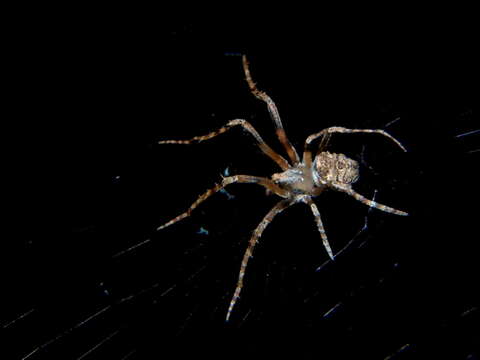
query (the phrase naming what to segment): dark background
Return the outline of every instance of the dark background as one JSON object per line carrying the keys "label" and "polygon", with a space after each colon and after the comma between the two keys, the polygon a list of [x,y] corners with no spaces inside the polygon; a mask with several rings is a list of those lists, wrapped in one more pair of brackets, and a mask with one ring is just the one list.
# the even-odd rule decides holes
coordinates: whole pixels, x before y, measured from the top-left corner
{"label": "dark background", "polygon": [[[326,11],[309,19],[293,14],[279,20],[254,14],[238,20],[230,16],[188,19],[165,12],[109,9],[103,12],[66,10],[59,15],[40,16],[34,12],[20,12],[9,33],[12,47],[11,85],[8,99],[14,110],[9,117],[21,135],[9,152],[17,175],[8,219],[14,235],[5,236],[1,252],[6,258],[1,297],[9,303],[1,308],[2,359],[135,359],[208,357],[212,358],[387,359],[478,359],[478,300],[473,293],[478,284],[477,217],[478,179],[473,174],[478,165],[479,145],[478,122],[473,120],[471,49],[467,19],[452,13],[443,17],[430,13],[406,18],[389,12],[369,17]],[[328,126],[386,129],[409,150],[406,154],[379,135],[335,135],[328,148],[362,162],[361,176],[354,188],[363,195],[412,214],[404,218],[370,209],[343,194],[330,192],[316,198],[334,253],[351,244],[333,263],[329,262],[309,210],[299,204],[278,216],[266,230],[247,269],[245,288],[228,324],[223,320],[237,280],[240,262],[251,232],[278,199],[253,185],[234,185],[202,205],[190,218],[157,233],[155,228],[181,212],[225,173],[268,176],[279,170],[256,148],[251,138],[238,128],[200,145],[156,145],[158,139],[183,139],[211,132],[235,117],[249,120],[273,148],[281,152],[265,105],[248,92],[239,55],[246,53],[255,82],[275,100],[291,142],[301,151],[305,137]],[[127,252],[123,251],[150,238],[148,242]]]}

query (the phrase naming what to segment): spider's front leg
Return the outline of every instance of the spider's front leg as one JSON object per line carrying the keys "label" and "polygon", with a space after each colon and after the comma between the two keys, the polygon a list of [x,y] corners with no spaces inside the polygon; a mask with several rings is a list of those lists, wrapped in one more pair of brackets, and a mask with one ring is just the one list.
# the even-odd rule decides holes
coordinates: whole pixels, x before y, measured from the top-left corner
{"label": "spider's front leg", "polygon": [[286,151],[293,164],[293,165],[297,165],[300,161],[299,157],[295,149],[289,140],[284,129],[278,110],[274,102],[265,92],[258,90],[255,83],[252,79],[249,68],[249,64],[245,55],[243,55],[242,59],[245,76],[249,87],[252,94],[260,100],[264,101],[267,105],[270,116],[274,123],[276,128],[276,133],[279,140],[282,144]]}
{"label": "spider's front leg", "polygon": [[281,188],[271,180],[267,178],[247,175],[236,175],[223,178],[222,182],[219,184],[217,184],[212,188],[208,190],[203,194],[199,196],[195,202],[183,213],[174,218],[166,223],[158,227],[157,230],[160,230],[172,225],[191,215],[192,211],[212,195],[218,192],[227,186],[234,183],[251,183],[258,184],[264,187],[274,193],[282,197],[288,197],[288,193],[283,189]]}
{"label": "spider's front leg", "polygon": [[287,160],[273,150],[262,138],[252,125],[248,121],[241,119],[235,119],[230,121],[224,126],[220,128],[205,135],[200,136],[196,136],[188,140],[164,140],[158,141],[158,144],[190,144],[204,141],[215,137],[227,131],[236,126],[240,126],[250,134],[251,134],[256,141],[260,149],[268,156],[274,161],[278,164],[281,169],[285,170],[289,168],[289,165]]}

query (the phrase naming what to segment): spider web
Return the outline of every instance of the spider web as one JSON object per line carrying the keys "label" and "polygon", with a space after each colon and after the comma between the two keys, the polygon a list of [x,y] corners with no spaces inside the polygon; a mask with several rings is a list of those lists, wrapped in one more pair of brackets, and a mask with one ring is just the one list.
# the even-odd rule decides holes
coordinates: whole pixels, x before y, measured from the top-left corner
{"label": "spider web", "polygon": [[[108,29],[98,28],[100,35],[73,33],[52,40],[49,59],[54,57],[56,45],[73,36],[69,59],[61,69],[47,63],[58,83],[66,72],[66,91],[52,90],[61,100],[56,117],[70,120],[72,129],[68,139],[74,151],[63,160],[74,165],[69,184],[54,190],[64,197],[59,213],[42,225],[19,231],[4,252],[10,258],[12,278],[4,286],[3,295],[9,301],[1,318],[4,359],[133,359],[152,358],[174,352],[179,359],[206,354],[211,357],[324,358],[477,358],[473,341],[479,314],[473,293],[475,281],[474,214],[467,209],[476,187],[471,164],[478,163],[479,129],[474,122],[468,88],[460,92],[464,79],[461,73],[446,74],[456,92],[440,84],[420,76],[428,66],[412,65],[415,76],[395,75],[403,61],[393,59],[397,49],[375,52],[375,41],[366,49],[353,39],[349,46],[368,58],[352,64],[350,50],[322,61],[318,56],[278,52],[256,53],[253,46],[242,45],[243,32],[227,42],[198,50],[198,43],[217,32],[190,24],[167,31],[167,50],[151,49],[151,37],[140,40],[119,34],[105,47]],[[237,53],[251,53],[252,73],[259,85],[275,99],[291,142],[300,150],[305,136],[331,125],[387,129],[410,150],[405,155],[379,138],[340,136],[331,139],[331,151],[344,152],[363,164],[357,191],[388,205],[408,210],[412,216],[406,219],[372,210],[341,194],[327,193],[316,199],[337,258],[329,262],[308,209],[298,205],[279,215],[265,231],[247,271],[244,290],[230,323],[223,322],[236,281],[240,262],[252,230],[277,200],[254,186],[236,186],[210,199],[190,218],[159,233],[153,230],[164,220],[174,217],[226,172],[268,176],[276,169],[239,130],[194,147],[162,147],[154,145],[159,136],[189,138],[222,126],[228,119],[245,118],[280,152],[264,105],[253,98],[246,90]],[[57,235],[47,227],[51,224],[69,224],[71,231]],[[337,44],[326,44],[328,50],[338,50]],[[280,40],[283,36],[262,30]],[[160,86],[169,91],[160,95]]]}

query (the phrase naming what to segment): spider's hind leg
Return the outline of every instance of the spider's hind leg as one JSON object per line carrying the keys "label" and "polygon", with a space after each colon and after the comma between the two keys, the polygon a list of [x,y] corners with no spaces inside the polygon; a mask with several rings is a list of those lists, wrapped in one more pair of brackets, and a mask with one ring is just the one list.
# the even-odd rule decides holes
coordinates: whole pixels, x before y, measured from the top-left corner
{"label": "spider's hind leg", "polygon": [[346,193],[367,206],[375,208],[379,210],[397,215],[404,216],[408,216],[408,213],[376,202],[372,200],[366,198],[362,195],[353,190],[350,186],[344,186],[346,185],[332,183],[330,186],[339,191]]}
{"label": "spider's hind leg", "polygon": [[384,136],[390,139],[398,146],[404,151],[407,151],[403,145],[396,139],[385,131],[380,129],[352,129],[341,127],[337,127],[335,126],[324,129],[317,133],[308,136],[305,142],[304,148],[303,161],[307,167],[311,166],[312,160],[312,143],[317,139],[321,137],[322,139],[321,145],[319,151],[328,141],[330,136],[334,133],[362,133],[379,134]]}

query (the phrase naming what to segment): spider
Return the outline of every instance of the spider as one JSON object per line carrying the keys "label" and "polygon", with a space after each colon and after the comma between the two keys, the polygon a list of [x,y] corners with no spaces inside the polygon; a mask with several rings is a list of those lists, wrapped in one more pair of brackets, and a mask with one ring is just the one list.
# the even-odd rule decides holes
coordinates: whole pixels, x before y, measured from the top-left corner
{"label": "spider", "polygon": [[[241,127],[253,137],[261,151],[277,164],[282,171],[274,174],[270,178],[247,175],[238,175],[223,177],[221,182],[198,197],[196,201],[183,213],[157,228],[158,231],[174,224],[191,215],[192,211],[208,198],[233,183],[254,183],[262,186],[272,193],[282,198],[266,215],[253,232],[242,260],[237,283],[226,314],[226,321],[229,321],[233,309],[240,295],[248,262],[252,256],[254,248],[265,229],[276,216],[284,210],[296,203],[303,203],[310,207],[324,246],[329,257],[333,260],[334,255],[329,243],[321,218],[320,213],[312,198],[318,196],[327,189],[331,189],[348,194],[365,205],[396,215],[405,216],[409,214],[366,198],[352,189],[352,185],[359,179],[359,163],[340,153],[331,153],[324,150],[332,133],[373,133],[380,134],[392,140],[404,151],[407,151],[400,142],[383,130],[377,129],[352,129],[341,127],[329,127],[307,137],[305,142],[303,155],[301,160],[297,152],[288,139],[276,106],[272,99],[264,92],[257,89],[256,85],[252,79],[247,58],[243,55],[242,60],[246,81],[252,94],[257,98],[265,102],[274,125],[277,137],[287,153],[290,162],[276,152],[264,141],[256,130],[248,121],[241,119],[235,119],[230,121],[223,127],[206,135],[193,137],[189,140],[160,140],[158,144],[187,144],[196,143],[211,139],[237,126]],[[315,157],[312,156],[314,142],[321,138]]]}

